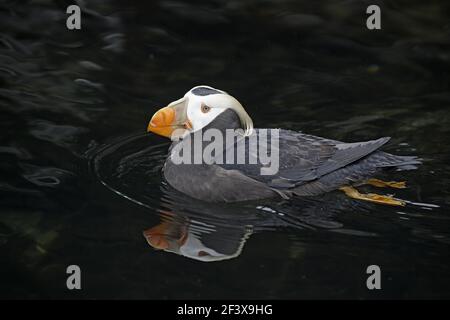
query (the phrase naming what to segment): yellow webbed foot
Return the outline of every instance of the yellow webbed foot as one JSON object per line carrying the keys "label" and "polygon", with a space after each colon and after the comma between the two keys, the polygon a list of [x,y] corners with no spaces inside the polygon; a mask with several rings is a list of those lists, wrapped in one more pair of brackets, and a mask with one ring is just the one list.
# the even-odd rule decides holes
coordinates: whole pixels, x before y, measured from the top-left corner
{"label": "yellow webbed foot", "polygon": [[368,180],[365,183],[376,187],[388,187],[401,189],[406,188],[406,182],[404,181],[396,182],[398,181],[389,181],[389,182],[373,178]]}
{"label": "yellow webbed foot", "polygon": [[364,194],[359,193],[358,190],[350,186],[345,186],[340,188],[341,191],[344,191],[346,195],[354,199],[363,200],[375,203],[382,204],[398,206],[405,206],[405,202],[399,199],[393,198],[393,196],[387,195],[380,195],[372,193]]}

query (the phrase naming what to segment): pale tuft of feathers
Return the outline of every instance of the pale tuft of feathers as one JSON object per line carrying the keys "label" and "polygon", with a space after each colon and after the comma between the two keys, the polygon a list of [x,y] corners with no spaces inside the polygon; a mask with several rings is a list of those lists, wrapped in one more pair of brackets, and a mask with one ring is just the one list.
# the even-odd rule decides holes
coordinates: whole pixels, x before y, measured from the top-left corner
{"label": "pale tuft of feathers", "polygon": [[244,132],[244,136],[250,136],[253,132],[253,121],[244,108],[239,102],[238,100],[231,96],[228,96],[232,99],[233,103],[229,107],[234,110],[238,116],[241,122]]}

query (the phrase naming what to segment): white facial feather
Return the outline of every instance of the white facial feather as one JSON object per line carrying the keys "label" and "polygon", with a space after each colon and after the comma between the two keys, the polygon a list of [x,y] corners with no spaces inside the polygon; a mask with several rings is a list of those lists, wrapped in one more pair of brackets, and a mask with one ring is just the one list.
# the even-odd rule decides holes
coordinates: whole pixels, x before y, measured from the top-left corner
{"label": "white facial feather", "polygon": [[[213,121],[216,117],[227,109],[233,109],[238,115],[244,127],[246,135],[250,135],[253,129],[253,122],[239,102],[233,97],[227,94],[226,92],[206,86],[199,86],[206,88],[221,92],[219,93],[206,95],[202,96],[191,93],[196,87],[192,89],[185,94],[185,98],[187,98],[187,115],[191,122],[193,127],[192,131],[196,131],[203,128]],[[202,112],[202,104],[207,106],[211,109],[207,112]]]}
{"label": "white facial feather", "polygon": [[[218,115],[225,111],[227,107],[221,107],[222,104],[218,104],[216,100],[220,100],[223,95],[221,94],[206,96],[197,96],[190,94],[188,98],[187,115],[192,124],[193,128],[192,131],[196,131],[203,128],[213,121]],[[207,113],[202,112],[202,106],[204,104],[210,108]]]}

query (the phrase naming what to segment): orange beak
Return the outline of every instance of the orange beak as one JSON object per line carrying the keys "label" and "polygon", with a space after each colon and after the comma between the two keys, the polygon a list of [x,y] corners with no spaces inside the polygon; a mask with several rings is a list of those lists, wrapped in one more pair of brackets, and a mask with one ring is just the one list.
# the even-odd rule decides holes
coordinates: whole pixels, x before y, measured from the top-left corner
{"label": "orange beak", "polygon": [[159,135],[170,138],[173,132],[177,127],[175,123],[176,116],[174,108],[169,107],[164,107],[156,112],[151,119],[149,123],[147,128],[147,132],[152,132]]}
{"label": "orange beak", "polygon": [[[182,129],[188,130],[192,129],[192,124],[189,120],[187,116],[187,98],[182,98],[178,100],[171,103],[166,107],[159,110],[154,114],[149,123],[147,128],[147,132],[152,132],[159,135],[173,139],[176,138],[185,131],[182,130],[180,131],[176,129]],[[177,130],[177,132],[173,131]]]}

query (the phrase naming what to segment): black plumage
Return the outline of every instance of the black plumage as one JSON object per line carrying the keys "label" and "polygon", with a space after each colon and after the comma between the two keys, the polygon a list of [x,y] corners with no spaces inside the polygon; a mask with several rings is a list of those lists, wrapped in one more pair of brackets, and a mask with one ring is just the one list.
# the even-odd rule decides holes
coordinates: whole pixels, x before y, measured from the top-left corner
{"label": "black plumage", "polygon": [[[345,185],[357,184],[369,178],[378,171],[384,168],[397,167],[420,164],[420,160],[416,157],[406,156],[398,156],[379,151],[379,148],[389,141],[388,137],[370,141],[354,143],[346,143],[288,130],[280,129],[278,150],[279,156],[279,171],[272,175],[261,175],[260,170],[263,164],[206,164],[175,164],[168,156],[164,168],[164,175],[169,184],[178,190],[195,198],[211,202],[223,201],[227,202],[251,200],[280,196],[284,197],[316,195],[331,191]],[[207,126],[203,130],[214,128],[223,132],[227,129],[237,129],[241,127],[239,118],[233,110],[229,109],[222,113]],[[189,137],[173,143],[171,148],[180,143],[192,143],[194,135],[191,133]],[[249,154],[248,137],[245,137],[246,141],[246,154]],[[254,134],[260,135],[261,130],[255,129]],[[267,152],[272,152],[269,143]],[[223,143],[223,152],[227,151]],[[216,157],[223,156],[217,153]],[[236,148],[236,144],[231,147]]]}
{"label": "black plumage", "polygon": [[199,86],[191,90],[191,91],[194,95],[201,96],[205,96],[213,94],[218,94],[222,93],[221,91],[208,87],[203,86]]}

